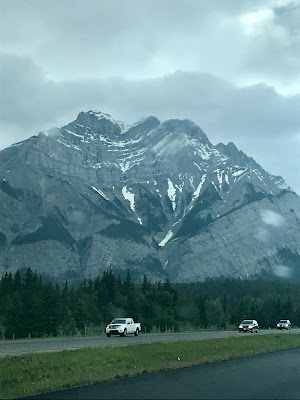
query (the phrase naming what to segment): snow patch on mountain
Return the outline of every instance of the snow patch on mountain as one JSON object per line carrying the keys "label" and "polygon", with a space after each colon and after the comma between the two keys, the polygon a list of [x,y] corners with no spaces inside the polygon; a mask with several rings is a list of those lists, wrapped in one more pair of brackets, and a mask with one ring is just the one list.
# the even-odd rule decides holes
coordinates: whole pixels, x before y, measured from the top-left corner
{"label": "snow patch on mountain", "polygon": [[213,181],[211,181],[211,182],[218,193],[218,188],[217,187]]}
{"label": "snow patch on mountain", "polygon": [[95,191],[106,200],[109,201],[108,197],[99,189],[95,188],[97,187],[91,186],[91,188]]}
{"label": "snow patch on mountain", "polygon": [[197,198],[199,195],[202,187],[205,181],[207,175],[205,173],[201,178],[201,180],[197,188],[194,192],[193,195],[193,199]]}
{"label": "snow patch on mountain", "polygon": [[172,203],[172,207],[174,211],[176,207],[176,189],[173,184],[171,180],[168,177],[168,186],[167,193],[168,191],[168,196]]}
{"label": "snow patch on mountain", "polygon": [[[207,146],[209,145],[204,145],[196,143],[194,143],[194,150],[195,148],[194,154],[200,156],[200,158],[207,161],[208,160],[211,158],[211,149]],[[196,142],[195,140],[194,142]]]}
{"label": "snow patch on mountain", "polygon": [[67,129],[64,129],[66,132],[74,136],[81,138],[83,140],[84,140],[84,136],[82,135],[80,135],[74,132]]}
{"label": "snow patch on mountain", "polygon": [[134,196],[134,194],[128,190],[126,186],[125,185],[122,189],[122,192],[124,199],[129,201],[130,203],[130,207],[132,211],[135,211]]}
{"label": "snow patch on mountain", "polygon": [[245,169],[244,169],[232,172],[232,175],[235,177],[237,177],[241,175],[245,172],[247,168]]}
{"label": "snow patch on mountain", "polygon": [[287,190],[291,190],[290,188],[281,177],[279,177],[271,175],[270,178],[271,176],[272,181],[274,181],[274,184],[281,189]]}
{"label": "snow patch on mountain", "polygon": [[143,161],[145,157],[144,155],[146,151],[147,150],[143,148],[143,149],[138,150],[135,152],[127,156],[120,158],[118,158],[119,165],[122,172],[125,172],[132,168],[134,166],[139,164]]}
{"label": "snow patch on mountain", "polygon": [[196,143],[196,141],[195,140],[191,140],[187,135],[183,134],[181,136],[177,136],[173,137],[173,136],[172,132],[168,134],[160,141],[153,147],[153,151],[155,152],[157,156],[170,156],[175,155],[184,148],[190,146],[190,147],[194,147]]}
{"label": "snow patch on mountain", "polygon": [[159,244],[160,247],[164,247],[165,245],[170,239],[173,235],[173,232],[170,230],[169,230],[165,237]]}
{"label": "snow patch on mountain", "polygon": [[217,177],[219,184],[220,188],[221,187],[223,180],[223,176],[222,178],[223,173],[224,172],[219,169],[218,169],[213,172],[217,172]]}

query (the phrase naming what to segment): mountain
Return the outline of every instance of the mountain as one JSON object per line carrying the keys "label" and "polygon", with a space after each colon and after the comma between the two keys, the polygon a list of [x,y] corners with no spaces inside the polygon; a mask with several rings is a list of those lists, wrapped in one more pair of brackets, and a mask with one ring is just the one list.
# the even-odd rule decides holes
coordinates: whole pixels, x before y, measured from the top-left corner
{"label": "mountain", "polygon": [[128,127],[108,115],[97,111],[80,112],[76,120],[61,128],[53,128],[2,150],[0,154],[0,184],[1,208],[0,242],[1,254],[0,274],[30,267],[43,275],[62,281],[66,279],[73,282],[86,277],[93,277],[110,268],[123,276],[129,268],[133,279],[140,280],[144,274],[153,280],[168,279],[179,282],[202,280],[208,277],[223,276],[249,278],[263,274],[295,279],[300,277],[300,198],[285,183],[281,177],[271,175],[232,143],[212,145],[204,132],[193,121],[172,119],[162,122],[151,116]]}

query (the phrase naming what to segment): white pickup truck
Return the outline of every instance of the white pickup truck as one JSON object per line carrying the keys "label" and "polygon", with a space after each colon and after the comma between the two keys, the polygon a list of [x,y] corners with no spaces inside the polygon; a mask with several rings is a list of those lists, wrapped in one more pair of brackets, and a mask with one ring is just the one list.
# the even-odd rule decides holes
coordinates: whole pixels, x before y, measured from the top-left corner
{"label": "white pickup truck", "polygon": [[133,334],[136,336],[138,336],[141,330],[141,324],[139,323],[134,323],[133,319],[131,318],[115,318],[110,324],[106,326],[106,334],[108,338],[112,335],[116,335],[125,336],[128,334]]}

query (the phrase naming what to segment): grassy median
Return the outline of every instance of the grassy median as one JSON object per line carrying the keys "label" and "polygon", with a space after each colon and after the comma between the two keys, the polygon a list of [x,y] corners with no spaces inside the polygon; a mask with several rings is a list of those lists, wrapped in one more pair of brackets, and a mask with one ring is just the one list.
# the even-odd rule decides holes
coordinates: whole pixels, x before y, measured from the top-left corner
{"label": "grassy median", "polygon": [[112,347],[87,349],[38,354],[15,357],[8,357],[0,359],[0,398],[17,398],[86,385],[142,374],[213,362],[262,353],[291,348],[300,347],[300,334],[294,334],[290,335],[282,334],[274,335],[246,335],[237,337],[196,341],[186,341],[171,343],[163,343],[132,345],[124,347]]}

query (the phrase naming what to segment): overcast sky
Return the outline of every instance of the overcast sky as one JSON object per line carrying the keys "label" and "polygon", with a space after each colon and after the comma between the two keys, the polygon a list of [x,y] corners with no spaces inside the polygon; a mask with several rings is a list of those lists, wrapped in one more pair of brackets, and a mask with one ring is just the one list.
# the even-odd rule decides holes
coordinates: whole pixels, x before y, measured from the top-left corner
{"label": "overcast sky", "polygon": [[90,0],[0,0],[0,149],[54,126],[61,126],[76,118],[78,112],[95,108],[111,114],[117,119],[130,123],[149,115],[155,115],[161,119],[174,118],[190,118],[200,125],[213,144],[232,141],[247,154],[253,157],[269,172],[282,176],[295,191],[300,191],[300,0]]}

